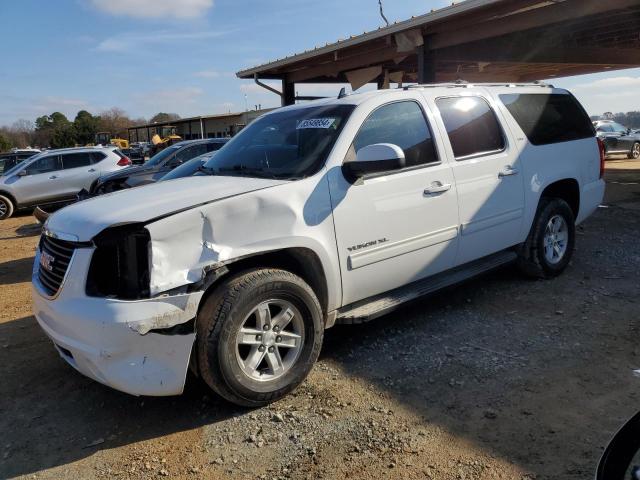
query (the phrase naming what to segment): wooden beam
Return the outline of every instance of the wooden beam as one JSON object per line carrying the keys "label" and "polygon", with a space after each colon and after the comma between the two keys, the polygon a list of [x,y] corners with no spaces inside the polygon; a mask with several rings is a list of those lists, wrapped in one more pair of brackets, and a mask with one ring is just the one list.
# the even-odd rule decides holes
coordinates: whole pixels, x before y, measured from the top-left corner
{"label": "wooden beam", "polygon": [[561,3],[546,6],[531,10],[527,10],[516,14],[498,17],[478,24],[470,28],[442,32],[431,35],[429,41],[431,48],[438,49],[467,43],[543,26],[549,27],[560,22],[576,20],[577,18],[610,12],[614,10],[638,6],[638,0],[567,0]]}
{"label": "wooden beam", "polygon": [[438,59],[443,61],[458,62],[490,62],[527,63],[531,64],[544,63],[569,64],[607,65],[625,65],[629,68],[640,66],[640,49],[601,48],[597,47],[567,48],[560,45],[553,46],[549,45],[520,44],[497,42],[485,42],[444,49],[437,51]]}
{"label": "wooden beam", "polygon": [[295,71],[287,75],[288,81],[297,82],[303,82],[314,78],[335,75],[347,71],[365,67],[407,55],[398,53],[395,46],[389,46],[381,49],[335,61],[331,61],[326,63]]}

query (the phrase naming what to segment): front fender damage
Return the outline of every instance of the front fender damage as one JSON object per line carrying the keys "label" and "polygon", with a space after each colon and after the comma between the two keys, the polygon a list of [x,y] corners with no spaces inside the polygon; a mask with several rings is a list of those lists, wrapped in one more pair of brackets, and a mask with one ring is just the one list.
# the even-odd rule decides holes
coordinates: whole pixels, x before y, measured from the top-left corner
{"label": "front fender damage", "polygon": [[[149,312],[140,319],[128,321],[127,326],[132,330],[142,335],[146,335],[150,332],[159,333],[164,333],[159,331],[188,323],[195,319],[197,314],[198,306],[204,292],[200,291],[186,294],[164,295],[146,300],[134,302],[141,306],[143,305]],[[181,333],[188,333],[186,330]]]}

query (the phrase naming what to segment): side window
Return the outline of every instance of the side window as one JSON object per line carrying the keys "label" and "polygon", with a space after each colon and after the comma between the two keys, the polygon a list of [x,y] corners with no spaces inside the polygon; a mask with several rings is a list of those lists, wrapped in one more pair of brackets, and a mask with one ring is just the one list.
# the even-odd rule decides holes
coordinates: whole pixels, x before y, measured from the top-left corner
{"label": "side window", "polygon": [[469,96],[437,98],[436,103],[439,110],[449,138],[456,159],[499,151],[505,149],[505,142],[502,130],[494,112],[484,98]]}
{"label": "side window", "polygon": [[105,159],[108,156],[104,153],[100,152],[90,152],[91,159],[91,163],[94,164],[98,163]]}
{"label": "side window", "polygon": [[354,153],[366,146],[379,143],[389,143],[394,144],[402,148],[405,154],[407,167],[433,163],[438,161],[432,135],[421,107],[415,101],[403,101],[382,106],[375,110],[364,122],[354,140],[353,145]]}
{"label": "side window", "polygon": [[614,131],[612,127],[610,125],[604,124],[597,128],[597,131],[604,132],[612,132]]}
{"label": "side window", "polygon": [[[564,142],[592,137],[594,136],[594,128],[589,118],[578,102],[570,94],[504,94],[499,96],[501,100],[522,129],[532,145],[541,145]],[[606,131],[610,131],[605,124],[600,126]]]}
{"label": "side window", "polygon": [[61,169],[61,164],[59,155],[49,156],[40,158],[25,168],[27,175],[33,175],[51,172],[56,171]]}
{"label": "side window", "polygon": [[91,157],[90,152],[81,152],[77,153],[74,153],[62,155],[62,165],[64,169],[70,169],[84,167],[91,165]]}
{"label": "side window", "polygon": [[225,144],[221,142],[217,142],[215,143],[207,143],[206,146],[206,151],[209,152],[216,151],[220,149]]}

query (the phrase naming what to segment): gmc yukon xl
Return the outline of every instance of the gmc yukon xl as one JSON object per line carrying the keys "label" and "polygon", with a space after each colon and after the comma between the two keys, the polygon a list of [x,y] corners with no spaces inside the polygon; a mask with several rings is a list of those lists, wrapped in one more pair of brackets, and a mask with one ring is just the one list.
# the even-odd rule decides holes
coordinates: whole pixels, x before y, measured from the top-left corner
{"label": "gmc yukon xl", "polygon": [[116,389],[136,395],[180,395],[189,367],[222,397],[241,405],[258,406],[283,397],[305,379],[319,355],[325,329],[337,323],[364,323],[414,299],[514,261],[526,275],[542,278],[559,275],[567,266],[574,250],[575,226],[593,213],[603,198],[603,148],[585,111],[569,92],[541,84],[442,84],[413,86],[328,99],[278,109],[254,121],[205,164],[197,176],[117,192],[67,207],[47,219],[33,269],[34,315],[63,359],[83,374]]}

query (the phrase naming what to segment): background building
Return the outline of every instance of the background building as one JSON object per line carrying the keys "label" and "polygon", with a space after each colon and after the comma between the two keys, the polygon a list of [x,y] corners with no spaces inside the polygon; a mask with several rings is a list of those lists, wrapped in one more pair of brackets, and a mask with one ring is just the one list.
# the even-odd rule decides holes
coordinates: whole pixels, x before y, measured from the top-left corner
{"label": "background building", "polygon": [[245,112],[193,117],[166,122],[160,122],[141,125],[128,128],[128,137],[130,142],[148,142],[159,127],[171,125],[175,126],[177,131],[176,133],[185,140],[205,138],[217,138],[230,137],[234,135],[256,118],[271,110],[269,109],[255,110]]}

